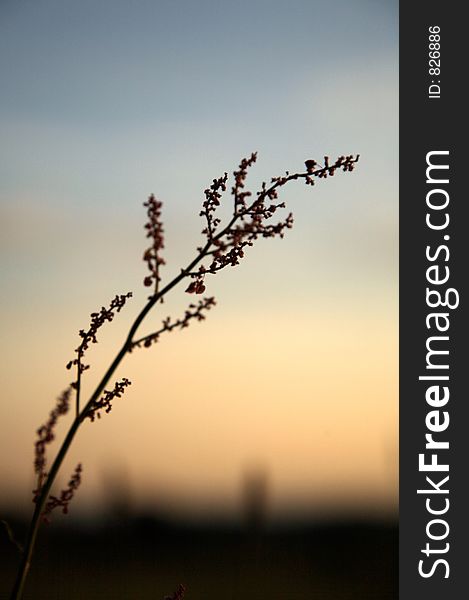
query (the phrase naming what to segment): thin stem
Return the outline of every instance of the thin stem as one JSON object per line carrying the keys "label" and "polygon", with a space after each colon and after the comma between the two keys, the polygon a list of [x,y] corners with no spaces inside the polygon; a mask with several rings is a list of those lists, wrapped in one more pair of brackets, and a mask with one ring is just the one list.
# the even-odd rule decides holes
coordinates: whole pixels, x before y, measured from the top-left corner
{"label": "thin stem", "polygon": [[81,347],[78,354],[77,370],[76,389],[76,412],[75,417],[78,418],[80,413],[80,402],[81,380],[81,373],[82,369],[81,362]]}
{"label": "thin stem", "polygon": [[4,527],[9,540],[11,544],[15,546],[19,553],[23,553],[23,548],[21,544],[17,541],[13,531],[11,527],[7,521],[2,519],[0,522]]}
{"label": "thin stem", "polygon": [[[16,581],[11,596],[12,600],[19,600],[23,594],[25,582],[30,569],[31,559],[36,540],[41,518],[49,493],[66,455],[80,426],[95,402],[103,392],[104,388],[128,351],[132,348],[134,335],[147,315],[156,303],[181,281],[191,273],[194,268],[207,254],[213,243],[213,239],[217,239],[221,237],[229,230],[240,215],[234,215],[226,227],[214,238],[208,241],[193,261],[160,291],[152,295],[133,323],[123,345],[85,406],[76,416],[58,452],[45,481],[37,498],[35,508],[28,532],[26,543]],[[78,379],[76,408],[78,412],[80,384]],[[80,375],[80,360],[78,360],[78,372]]]}
{"label": "thin stem", "polygon": [[146,304],[137,317],[131,327],[123,345],[85,406],[75,418],[60,448],[37,498],[35,508],[29,529],[27,539],[16,581],[11,596],[12,600],[17,600],[22,597],[25,583],[30,567],[32,556],[42,515],[49,493],[66,455],[80,426],[95,402],[100,396],[109,380],[133,344],[133,338],[139,327],[147,315],[156,303],[183,279],[204,257],[211,244],[207,243],[197,257],[177,276],[158,293],[150,297]]}

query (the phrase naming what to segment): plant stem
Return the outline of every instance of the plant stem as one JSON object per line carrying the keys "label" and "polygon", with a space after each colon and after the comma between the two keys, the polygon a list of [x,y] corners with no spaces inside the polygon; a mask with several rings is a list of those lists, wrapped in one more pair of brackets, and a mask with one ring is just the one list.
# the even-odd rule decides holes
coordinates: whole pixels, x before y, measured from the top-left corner
{"label": "plant stem", "polygon": [[89,410],[99,398],[109,380],[131,347],[136,332],[147,315],[156,303],[185,277],[204,257],[212,243],[207,243],[194,260],[177,276],[158,293],[150,297],[148,301],[135,320],[122,347],[116,356],[84,408],[75,418],[57,454],[38,497],[36,503],[16,581],[11,596],[11,600],[19,600],[23,594],[25,582],[30,569],[31,559],[35,544],[43,510],[53,484],[67,453],[80,426],[86,417]]}
{"label": "plant stem", "polygon": [[[270,193],[290,181],[302,178],[307,179],[316,176],[321,177],[337,168],[337,165],[331,167],[327,165],[312,172],[289,174],[282,178],[272,180],[272,185],[268,188],[264,187],[250,206],[238,211],[236,206],[233,214],[227,225],[219,232],[214,235],[210,222],[208,226],[208,237],[205,245],[199,249],[198,254],[186,268],[163,288],[159,291],[159,280],[157,276],[154,292],[136,318],[129,331],[124,343],[105,373],[103,377],[83,409],[80,412],[81,370],[81,354],[79,354],[77,369],[77,382],[75,407],[76,413],[73,421],[52,464],[51,468],[36,498],[36,504],[28,532],[26,543],[17,576],[11,596],[12,600],[18,600],[22,597],[27,576],[29,572],[31,561],[41,519],[52,486],[80,426],[104,390],[106,385],[127,353],[132,350],[135,335],[142,322],[157,302],[161,299],[185,277],[198,275],[193,270],[203,258],[212,254],[211,247],[229,232],[235,223],[246,216],[266,198],[271,198]],[[214,272],[219,269],[205,270],[204,273]]]}
{"label": "plant stem", "polygon": [[106,385],[126,354],[132,347],[134,337],[139,327],[154,305],[183,279],[190,274],[197,265],[209,252],[214,240],[222,237],[233,225],[241,215],[235,213],[226,227],[213,238],[209,239],[193,261],[162,289],[150,297],[146,304],[137,317],[131,327],[124,343],[84,408],[76,416],[56,456],[38,497],[36,499],[36,505],[29,528],[24,551],[11,597],[12,600],[21,600],[26,580],[30,568],[32,555],[41,521],[41,517],[52,486],[77,432],[88,412],[96,400],[98,400]]}

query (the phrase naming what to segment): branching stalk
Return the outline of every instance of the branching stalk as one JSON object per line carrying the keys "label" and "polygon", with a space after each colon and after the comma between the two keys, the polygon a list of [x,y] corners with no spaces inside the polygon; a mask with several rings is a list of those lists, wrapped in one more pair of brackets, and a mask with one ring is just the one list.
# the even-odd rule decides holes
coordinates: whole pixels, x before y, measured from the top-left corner
{"label": "branching stalk", "polygon": [[[175,322],[163,321],[163,327],[154,333],[136,338],[136,334],[146,317],[157,303],[186,278],[193,280],[186,292],[199,294],[205,290],[204,279],[206,274],[214,274],[226,266],[237,264],[244,255],[245,246],[251,246],[258,237],[283,237],[284,229],[292,226],[292,216],[274,225],[267,222],[278,209],[285,205],[276,203],[278,189],[293,180],[304,179],[308,185],[313,185],[315,179],[334,175],[335,170],[352,171],[357,158],[340,156],[332,166],[326,156],[324,166],[316,168],[316,161],[306,161],[307,172],[290,174],[272,179],[269,188],[265,183],[249,205],[245,200],[252,194],[243,191],[248,169],[256,160],[256,153],[244,159],[235,173],[235,184],[231,191],[234,198],[233,214],[227,225],[217,232],[220,220],[213,217],[222,194],[226,189],[227,174],[214,182],[205,192],[206,199],[201,215],[206,217],[207,226],[203,231],[206,241],[192,261],[164,287],[160,287],[159,267],[165,263],[159,254],[163,246],[163,230],[160,218],[161,212],[161,203],[151,196],[145,204],[148,208],[149,222],[146,226],[147,236],[152,238],[153,244],[145,253],[144,257],[151,274],[145,278],[145,285],[153,287],[153,292],[131,326],[123,344],[84,407],[80,408],[80,398],[82,390],[82,373],[87,367],[82,364],[83,355],[89,341],[96,342],[96,328],[106,320],[112,320],[112,313],[95,313],[89,332],[80,332],[83,341],[77,349],[77,358],[69,363],[68,368],[73,364],[77,366],[77,377],[72,386],[75,390],[75,416],[48,473],[44,471],[45,458],[41,464],[38,489],[35,496],[35,506],[11,599],[17,600],[22,597],[40,524],[43,518],[52,487],[78,430],[87,417],[93,416],[106,386],[128,352],[142,344],[146,346],[157,340],[161,333],[179,327],[185,327],[191,318],[203,319],[202,311],[214,304],[214,298],[206,299],[197,306],[192,304],[184,317]],[[121,296],[122,302],[111,305],[119,311],[126,298]],[[201,264],[205,258],[212,261],[208,268]],[[96,317],[103,317],[98,326]],[[52,440],[52,435],[43,444]]]}

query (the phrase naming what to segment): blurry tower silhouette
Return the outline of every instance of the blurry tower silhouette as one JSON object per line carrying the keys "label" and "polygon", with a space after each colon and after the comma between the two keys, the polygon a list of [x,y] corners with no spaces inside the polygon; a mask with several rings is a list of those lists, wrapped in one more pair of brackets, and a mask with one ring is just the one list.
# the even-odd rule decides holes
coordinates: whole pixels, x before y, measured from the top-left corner
{"label": "blurry tower silhouette", "polygon": [[264,529],[266,524],[268,511],[268,500],[269,488],[267,471],[263,468],[252,468],[246,471],[243,478],[242,497],[242,504],[243,518],[245,525],[250,533],[255,534],[260,534]]}

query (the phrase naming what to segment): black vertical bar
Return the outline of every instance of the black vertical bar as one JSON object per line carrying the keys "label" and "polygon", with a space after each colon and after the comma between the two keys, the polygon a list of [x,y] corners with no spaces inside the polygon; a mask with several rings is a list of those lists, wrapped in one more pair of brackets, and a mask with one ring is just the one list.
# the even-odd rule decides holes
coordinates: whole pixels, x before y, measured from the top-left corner
{"label": "black vertical bar", "polygon": [[[468,131],[467,109],[463,111],[467,74],[465,45],[468,38],[462,3],[429,1],[401,3],[400,8],[400,545],[400,600],[469,599],[469,487],[468,474],[469,452],[469,397],[464,380],[469,370],[469,358],[467,348],[467,262],[469,254],[465,241],[469,238],[466,216],[469,198],[463,184],[468,171],[463,138]],[[460,302],[458,307],[428,306],[439,302],[437,294],[432,292],[427,299],[427,288],[448,297],[450,306]],[[449,471],[425,471],[433,459],[443,468],[448,465]],[[449,448],[431,448],[432,442],[424,436],[431,434],[434,442],[449,442]],[[450,169],[430,169],[427,176],[428,161]],[[429,354],[428,343],[431,350],[448,350],[448,354]],[[418,379],[424,377],[448,377],[448,380]],[[445,404],[444,387],[448,387],[449,399]],[[424,465],[419,468],[419,457],[422,453]],[[431,317],[433,312],[444,316]],[[433,395],[427,389],[434,386]]]}

